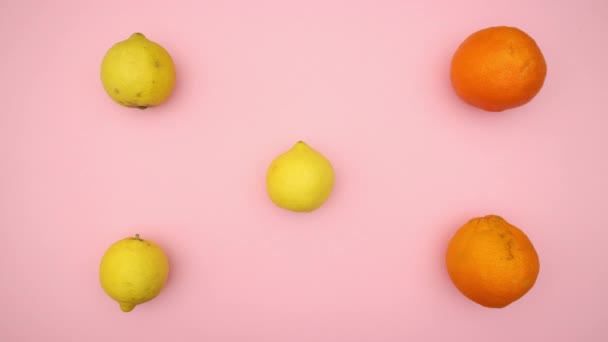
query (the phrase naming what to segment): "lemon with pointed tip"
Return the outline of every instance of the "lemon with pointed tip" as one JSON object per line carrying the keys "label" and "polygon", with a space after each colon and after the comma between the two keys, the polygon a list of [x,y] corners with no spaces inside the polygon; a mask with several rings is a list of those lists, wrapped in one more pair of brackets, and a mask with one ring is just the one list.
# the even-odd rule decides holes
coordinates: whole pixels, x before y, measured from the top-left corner
{"label": "lemon with pointed tip", "polygon": [[103,59],[101,66],[101,78],[104,89],[113,100],[122,105],[129,107],[145,108],[159,105],[167,100],[174,88],[176,76],[173,60],[167,51],[160,45],[148,39],[142,33],[134,33],[129,38],[114,45],[108,50]]}
{"label": "lemon with pointed tip", "polygon": [[113,299],[117,301],[122,311],[129,312],[137,305],[147,302],[157,297],[165,285],[169,269],[168,259],[162,249],[152,241],[142,239],[138,235],[123,239],[115,243],[105,252],[100,265],[100,280],[103,290]]}
{"label": "lemon with pointed tip", "polygon": [[320,207],[328,198],[332,191],[334,183],[334,170],[330,162],[320,153],[300,140],[288,151],[280,155],[270,164],[266,177],[268,194],[272,201],[278,206],[285,209],[298,212],[310,212]]}

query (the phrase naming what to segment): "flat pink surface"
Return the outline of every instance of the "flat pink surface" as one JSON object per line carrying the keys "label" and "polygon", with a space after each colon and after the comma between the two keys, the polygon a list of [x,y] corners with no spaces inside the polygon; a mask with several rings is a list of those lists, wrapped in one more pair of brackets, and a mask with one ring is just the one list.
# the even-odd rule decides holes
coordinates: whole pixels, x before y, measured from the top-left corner
{"label": "flat pink surface", "polygon": [[[608,341],[608,258],[605,251],[608,234],[608,160],[607,59],[608,1],[591,1],[339,1],[113,1],[3,1],[0,5],[0,97],[0,341],[149,341],[364,342],[437,341]],[[462,296],[452,285],[444,268],[444,253],[451,234],[470,217],[496,213],[526,231],[541,257],[541,273],[535,286],[523,299],[500,311],[481,307]],[[494,24],[520,27],[536,39],[548,62],[548,77],[540,94],[527,106],[497,114],[482,112],[464,104],[453,94],[447,75],[452,52],[468,34]],[[118,106],[103,91],[99,77],[99,64],[108,47],[138,31],[165,46],[175,60],[179,79],[173,97],[163,106],[142,111]],[[160,243],[170,256],[171,273],[168,285],[158,298],[126,314],[100,289],[97,265],[109,244],[136,233]],[[312,214],[298,214],[276,208],[265,195],[265,171],[271,160],[301,138],[332,160],[338,177],[335,191],[325,206]]]}

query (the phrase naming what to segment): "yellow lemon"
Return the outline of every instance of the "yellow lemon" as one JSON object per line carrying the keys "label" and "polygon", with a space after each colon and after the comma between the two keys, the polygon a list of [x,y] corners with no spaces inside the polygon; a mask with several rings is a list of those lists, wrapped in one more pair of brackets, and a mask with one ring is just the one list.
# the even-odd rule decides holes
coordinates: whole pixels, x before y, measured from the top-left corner
{"label": "yellow lemon", "polygon": [[280,155],[272,162],[267,172],[267,192],[272,201],[279,207],[298,212],[310,212],[320,207],[330,196],[334,183],[334,170],[329,161],[321,154],[300,140],[288,151]]}
{"label": "yellow lemon", "polygon": [[125,106],[143,109],[161,104],[170,96],[175,84],[175,70],[173,60],[165,49],[156,43],[149,40],[141,33],[134,33],[128,39],[115,44],[107,52],[103,59],[101,66],[101,78],[104,89],[113,100]]}
{"label": "yellow lemon", "polygon": [[100,280],[103,290],[113,299],[118,302],[122,311],[129,312],[137,305],[151,300],[159,294],[165,285],[169,269],[168,259],[162,249],[152,241],[141,239],[138,233],[136,236],[123,239],[115,243],[107,250],[102,259],[100,267]]}

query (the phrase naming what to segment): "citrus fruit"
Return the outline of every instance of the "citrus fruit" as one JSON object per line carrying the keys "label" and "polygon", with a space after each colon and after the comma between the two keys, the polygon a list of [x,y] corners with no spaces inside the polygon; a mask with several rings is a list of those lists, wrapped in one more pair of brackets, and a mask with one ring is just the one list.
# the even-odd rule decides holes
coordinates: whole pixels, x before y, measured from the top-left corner
{"label": "citrus fruit", "polygon": [[521,106],[527,103],[535,97],[543,86],[547,71],[546,61],[537,43],[525,32],[515,27],[499,26],[484,29],[473,33],[462,42],[454,54],[451,62],[450,75],[452,85],[457,95],[466,102],[483,110],[496,112]]}
{"label": "citrus fruit", "polygon": [[166,50],[158,44],[149,40],[142,33],[134,33],[129,38],[114,45],[108,50],[103,59],[101,66],[101,78],[104,89],[113,100],[125,106],[143,109],[163,103],[170,95],[174,87],[176,75],[173,60]]}
{"label": "citrus fruit", "polygon": [[535,283],[539,272],[539,260],[536,250],[526,235],[519,229],[498,216],[493,215],[471,219],[459,229],[452,238],[447,249],[446,260],[448,273],[453,283],[460,292],[473,301],[483,306],[493,308],[502,308],[519,299],[530,290]]}
{"label": "citrus fruit", "polygon": [[169,269],[168,259],[162,249],[152,241],[141,239],[139,235],[123,239],[111,245],[102,258],[99,275],[102,288],[111,298],[118,302],[121,310],[125,312],[131,311],[135,306],[151,300],[159,294],[165,285]]}
{"label": "citrus fruit", "polygon": [[321,154],[300,140],[288,151],[278,156],[269,166],[266,178],[268,195],[275,204],[282,208],[298,212],[310,212],[320,207],[328,198],[333,188],[334,182],[334,170],[329,161]]}

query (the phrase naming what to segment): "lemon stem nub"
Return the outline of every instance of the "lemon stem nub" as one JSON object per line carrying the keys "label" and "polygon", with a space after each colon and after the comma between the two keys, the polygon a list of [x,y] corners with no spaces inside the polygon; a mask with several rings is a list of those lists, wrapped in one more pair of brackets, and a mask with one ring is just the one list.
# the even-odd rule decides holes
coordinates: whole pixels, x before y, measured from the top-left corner
{"label": "lemon stem nub", "polygon": [[136,234],[135,239],[136,239],[140,241],[143,240],[141,239],[139,234]]}
{"label": "lemon stem nub", "polygon": [[129,312],[133,310],[135,306],[134,304],[128,303],[120,303],[120,309],[124,312]]}

